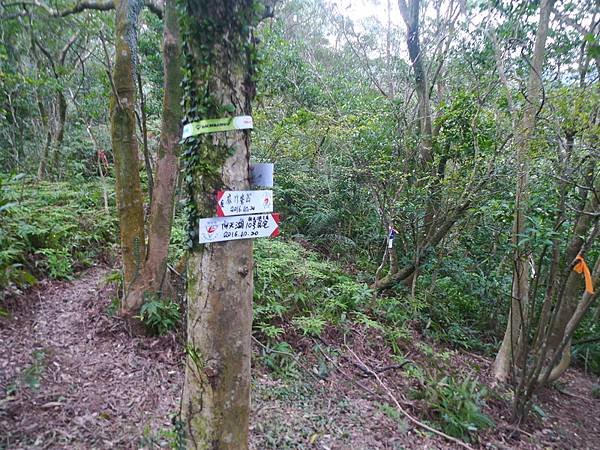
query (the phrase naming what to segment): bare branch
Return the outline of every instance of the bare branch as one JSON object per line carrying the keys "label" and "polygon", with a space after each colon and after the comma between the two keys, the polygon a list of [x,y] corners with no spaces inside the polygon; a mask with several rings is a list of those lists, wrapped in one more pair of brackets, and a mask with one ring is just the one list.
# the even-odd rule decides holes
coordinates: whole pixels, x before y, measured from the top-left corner
{"label": "bare branch", "polygon": [[58,78],[58,74],[55,65],[54,59],[47,49],[45,49],[38,40],[34,37],[33,32],[32,33],[32,39],[36,47],[38,47],[50,64],[55,78]]}
{"label": "bare branch", "polygon": [[352,40],[348,36],[345,24],[343,22],[341,25],[341,30],[346,40],[349,45],[351,50],[358,60],[362,63],[369,78],[373,84],[377,89],[384,97],[389,98],[390,96],[383,88],[375,76],[373,69],[371,65],[366,51],[360,40],[360,37],[356,33],[352,25],[350,26],[350,30],[353,36],[356,40],[357,44],[362,52],[362,57],[358,51],[353,44]]}
{"label": "bare branch", "polygon": [[61,51],[59,57],[59,63],[61,67],[64,66],[66,56],[69,50],[79,37],[81,33],[81,30],[78,31],[73,35],[65,45]]}
{"label": "bare branch", "polygon": [[54,15],[56,17],[64,17],[75,14],[79,13],[86,10],[93,10],[106,11],[114,9],[115,7],[113,0],[86,0],[78,2],[74,7],[70,8],[63,11],[56,11]]}
{"label": "bare branch", "polygon": [[[86,10],[106,11],[115,9],[115,4],[113,0],[83,0],[79,1],[72,7],[62,10],[58,10],[51,7],[44,3],[37,0],[20,0],[20,1],[4,4],[4,8],[16,6],[32,6],[43,10],[52,17],[64,17],[82,12]],[[144,0],[144,5],[152,12],[162,19],[163,15],[164,5],[161,0]],[[18,17],[26,15],[18,11],[10,16]]]}

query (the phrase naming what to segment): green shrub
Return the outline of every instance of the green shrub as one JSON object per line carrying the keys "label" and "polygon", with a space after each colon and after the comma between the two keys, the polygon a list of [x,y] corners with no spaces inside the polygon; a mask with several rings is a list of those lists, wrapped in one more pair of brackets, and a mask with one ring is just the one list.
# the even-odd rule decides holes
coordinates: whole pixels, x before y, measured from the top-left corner
{"label": "green shrub", "polygon": [[440,425],[443,431],[452,436],[469,441],[472,434],[479,430],[494,426],[492,419],[480,410],[488,391],[471,378],[467,378],[461,381],[450,376],[446,376],[438,380],[432,379],[426,380],[424,389],[416,393],[416,397],[424,401],[433,415],[433,419]]}
{"label": "green shrub", "polygon": [[597,338],[600,336],[600,323],[595,323],[593,314],[588,314],[576,331],[574,338],[574,344],[572,348],[572,355],[576,364],[595,374],[600,375],[600,339]]}
{"label": "green shrub", "polygon": [[324,318],[317,316],[307,316],[305,317],[300,317],[294,318],[292,322],[300,332],[304,335],[319,336],[323,330],[327,322]]}
{"label": "green shrub", "polygon": [[284,332],[280,325],[284,322],[290,322],[302,334],[315,336],[319,335],[327,324],[341,324],[352,315],[366,308],[373,294],[366,284],[357,282],[351,277],[343,273],[342,269],[335,263],[323,260],[316,253],[306,250],[296,243],[280,240],[259,240],[255,241],[254,302],[254,329],[269,338],[276,338]]}
{"label": "green shrub", "polygon": [[39,278],[48,277],[58,279],[69,279],[76,270],[87,266],[111,249],[117,237],[117,223],[113,209],[107,214],[103,209],[102,187],[96,182],[67,183],[63,182],[35,182],[30,178],[19,176],[9,178],[0,174],[0,291],[10,286],[18,288],[32,284]]}
{"label": "green shrub", "polygon": [[294,351],[290,344],[284,341],[282,341],[271,346],[267,345],[262,350],[260,359],[265,366],[273,372],[275,376],[282,378],[294,377],[298,375],[298,370],[294,355]]}
{"label": "green shrub", "polygon": [[143,324],[147,327],[149,331],[156,335],[163,335],[175,328],[180,317],[179,305],[175,302],[169,299],[159,299],[154,297],[146,301],[141,308],[139,317]]}
{"label": "green shrub", "polygon": [[45,248],[35,252],[36,255],[41,255],[45,256],[45,260],[43,260],[44,271],[47,272],[51,278],[58,279],[71,279],[72,271],[70,256],[66,249],[62,248],[58,249],[49,248]]}
{"label": "green shrub", "polygon": [[[419,321],[425,333],[439,341],[445,342],[453,346],[469,350],[494,351],[495,338],[499,332],[496,328],[499,323],[505,323],[502,314],[497,311],[496,307],[475,293],[475,286],[485,282],[476,274],[471,274],[464,272],[459,274],[452,271],[450,275],[432,279],[431,275],[420,276],[416,299],[412,300],[413,304],[421,303],[411,318]],[[496,317],[495,321],[491,321],[491,317]]]}

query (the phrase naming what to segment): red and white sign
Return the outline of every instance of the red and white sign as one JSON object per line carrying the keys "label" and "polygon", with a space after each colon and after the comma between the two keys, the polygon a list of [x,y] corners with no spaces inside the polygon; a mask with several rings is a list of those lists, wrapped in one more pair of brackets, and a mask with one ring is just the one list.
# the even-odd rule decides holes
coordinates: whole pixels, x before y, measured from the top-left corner
{"label": "red and white sign", "polygon": [[275,213],[261,214],[230,217],[220,217],[199,219],[199,243],[207,243],[245,239],[250,239],[264,237],[275,237],[279,235],[279,214]]}
{"label": "red and white sign", "polygon": [[260,213],[268,213],[273,211],[273,192],[270,190],[258,190],[256,191],[218,191],[216,196],[217,202],[217,216],[221,217]]}

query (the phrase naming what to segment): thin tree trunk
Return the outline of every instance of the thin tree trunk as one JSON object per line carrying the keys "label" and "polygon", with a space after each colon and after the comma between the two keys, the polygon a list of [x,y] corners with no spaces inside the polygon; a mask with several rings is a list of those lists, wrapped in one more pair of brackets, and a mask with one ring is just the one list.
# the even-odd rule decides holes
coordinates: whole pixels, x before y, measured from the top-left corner
{"label": "thin tree trunk", "polygon": [[154,185],[153,172],[149,149],[148,142],[147,117],[145,99],[143,92],[141,74],[138,70],[137,77],[137,81],[140,99],[140,113],[141,111],[140,129],[142,136],[143,153],[146,172],[148,180],[148,186],[149,202],[152,206],[153,198],[153,193]]}
{"label": "thin tree trunk", "polygon": [[[398,0],[399,9],[407,28],[407,46],[414,74],[414,79],[418,100],[418,113],[420,137],[419,155],[421,170],[435,177],[436,173],[433,163],[433,139],[428,77],[424,65],[424,57],[420,41],[420,0]],[[432,177],[423,222],[423,234],[417,236],[416,249],[417,254],[421,251],[422,242],[426,239],[428,234],[433,231],[436,210],[439,202],[435,181]],[[411,277],[411,285],[416,275],[416,271]]]}
{"label": "thin tree trunk", "polygon": [[37,97],[37,102],[38,110],[40,114],[40,118],[46,135],[46,140],[40,156],[40,159],[37,172],[37,176],[38,180],[42,180],[46,177],[47,171],[47,166],[52,138],[52,134],[49,125],[48,115],[45,107],[39,93],[36,93]]}
{"label": "thin tree trunk", "polygon": [[56,132],[54,140],[53,159],[53,165],[54,173],[59,177],[60,154],[64,140],[64,133],[66,121],[67,109],[67,102],[63,91],[61,88],[57,93],[56,97],[57,109],[57,117]]}
{"label": "thin tree trunk", "polygon": [[[579,305],[581,297],[582,276],[570,270],[566,278],[564,289],[557,305],[556,317],[550,324],[549,334],[546,343],[549,354],[556,353],[566,333],[567,327]],[[564,256],[565,261],[570,264],[581,251],[585,242],[585,238],[589,233],[590,229],[598,219],[594,220],[593,215],[598,213],[600,209],[600,201],[597,195],[591,194],[584,208],[584,213],[580,214],[573,229],[573,234]],[[553,367],[547,382],[553,382],[563,374],[569,366],[571,360],[570,351],[564,351],[557,367]],[[600,182],[598,182],[594,190],[600,189]],[[589,173],[594,173],[593,168],[589,168]]]}
{"label": "thin tree trunk", "polygon": [[[193,244],[188,264],[188,353],[182,405],[183,420],[188,434],[187,446],[191,449],[221,449],[242,450],[248,448],[248,432],[250,408],[250,370],[253,276],[252,241],[244,240],[203,245]],[[252,112],[250,103],[255,94],[252,78],[254,62],[254,41],[251,34],[256,12],[256,3],[251,0],[187,0],[187,18],[182,33],[184,41],[186,80],[184,84],[184,112],[188,121],[234,115],[248,115]],[[198,218],[215,216],[214,190],[223,188],[237,190],[248,188],[248,163],[250,155],[250,137],[248,131],[231,132],[200,135],[187,140],[184,151],[186,180],[191,203],[187,209],[197,212],[189,217],[191,239],[198,241]]]}
{"label": "thin tree trunk", "polygon": [[500,381],[506,381],[510,378],[511,368],[519,353],[523,342],[522,338],[524,323],[528,316],[529,300],[529,277],[527,271],[527,262],[528,256],[521,246],[522,235],[525,227],[525,219],[528,211],[529,193],[529,183],[528,179],[529,165],[529,151],[536,124],[537,115],[541,106],[541,98],[542,90],[541,77],[545,54],[545,47],[548,31],[550,16],[554,0],[543,0],[540,9],[540,14],[538,28],[536,35],[533,58],[530,70],[526,97],[527,101],[523,116],[515,133],[516,147],[517,181],[515,200],[515,208],[512,239],[515,246],[514,259],[513,281],[511,293],[511,308],[507,327],[501,347],[494,362],[493,371],[495,377]]}
{"label": "thin tree trunk", "polygon": [[[42,150],[37,171],[37,178],[41,181],[47,176],[47,168],[52,140],[52,132],[50,126],[48,112],[44,104],[43,98],[38,90],[36,90],[36,97],[38,110],[40,115],[40,119],[46,135],[46,141]],[[43,69],[36,48],[36,42],[32,33],[31,38],[32,43],[31,50],[35,60],[37,69],[41,72]],[[11,108],[15,125],[16,123],[16,116],[14,113],[14,109]]]}
{"label": "thin tree trunk", "polygon": [[64,75],[66,58],[69,51],[79,37],[79,31],[69,39],[57,57],[51,54],[32,34],[33,52],[36,56],[38,67],[40,70],[40,64],[37,55],[36,46],[41,51],[46,58],[48,62],[58,86],[55,99],[56,105],[56,114],[53,141],[54,139],[54,148],[52,157],[52,161],[54,172],[59,176],[60,152],[64,139],[64,133],[66,121],[67,107],[67,102],[61,82]]}
{"label": "thin tree trunk", "polygon": [[91,126],[88,122],[86,125],[86,130],[92,141],[94,145],[98,167],[99,174],[101,179],[103,194],[104,208],[106,213],[109,214],[108,195],[108,191],[103,166],[103,161],[101,160],[100,153],[101,150],[96,139],[91,130]]}
{"label": "thin tree trunk", "polygon": [[408,0],[408,4],[403,0],[398,0],[399,7],[404,21],[407,27],[407,45],[414,74],[415,86],[418,98],[418,104],[420,131],[421,135],[420,154],[421,160],[424,165],[428,165],[433,162],[432,145],[432,128],[430,107],[427,76],[423,62],[423,53],[421,47],[419,35],[420,33],[419,12],[420,8],[420,0]]}
{"label": "thin tree trunk", "polygon": [[164,76],[164,93],[160,142],[156,167],[156,182],[151,205],[149,222],[147,254],[141,276],[136,279],[124,301],[124,306],[131,314],[137,311],[143,303],[145,293],[161,294],[166,271],[168,250],[171,233],[177,177],[179,169],[178,158],[179,141],[181,136],[181,108],[180,104],[181,94],[180,84],[181,80],[179,26],[175,0],[167,0],[164,14],[165,18],[163,42]]}
{"label": "thin tree trunk", "polygon": [[[115,62],[112,81],[114,91],[110,107],[112,145],[115,163],[116,196],[119,218],[122,255],[124,271],[124,291],[127,292],[135,278],[139,275],[145,255],[144,219],[143,214],[143,198],[140,185],[138,151],[136,136],[135,105],[135,69],[137,46],[137,19],[143,3],[138,0],[116,0],[116,43]],[[127,308],[123,307],[121,313],[128,314]]]}

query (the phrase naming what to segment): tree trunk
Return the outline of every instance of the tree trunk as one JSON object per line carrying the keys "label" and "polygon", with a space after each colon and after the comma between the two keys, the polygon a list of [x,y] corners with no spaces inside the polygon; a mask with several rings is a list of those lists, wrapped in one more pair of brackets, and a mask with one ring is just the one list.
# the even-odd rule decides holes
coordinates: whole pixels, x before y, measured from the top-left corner
{"label": "tree trunk", "polygon": [[163,42],[164,82],[164,93],[160,142],[156,167],[156,181],[151,206],[149,222],[147,255],[142,270],[142,275],[135,280],[123,303],[123,308],[133,315],[140,308],[144,301],[144,294],[148,292],[157,294],[161,293],[166,272],[168,249],[172,225],[175,194],[179,167],[178,160],[178,151],[181,134],[181,92],[180,85],[181,79],[179,26],[175,0],[167,0],[164,14],[165,18]]}
{"label": "tree trunk", "polygon": [[[152,205],[153,198],[154,182],[153,171],[148,142],[147,118],[145,97],[144,97],[141,74],[138,70],[137,78],[137,82],[140,99],[140,131],[142,135],[143,153],[147,179],[149,203]],[[163,52],[163,59],[164,57],[164,50]],[[164,98],[163,100],[163,107],[164,105]]]}
{"label": "tree trunk", "polygon": [[430,106],[429,91],[427,77],[423,62],[423,53],[421,47],[419,35],[420,25],[419,20],[420,0],[408,0],[408,4],[403,0],[398,0],[400,11],[407,28],[407,46],[414,74],[415,86],[418,98],[418,104],[420,131],[420,155],[422,164],[427,166],[433,162],[432,145],[432,127]]}
{"label": "tree trunk", "polygon": [[418,153],[418,167],[421,179],[418,183],[428,191],[422,226],[417,227],[422,231],[415,233],[414,254],[414,262],[400,269],[397,264],[395,249],[390,249],[390,268],[389,273],[382,277],[382,270],[378,270],[372,288],[379,290],[384,289],[401,282],[410,287],[414,293],[420,265],[425,261],[431,249],[436,246],[466,210],[459,206],[460,213],[451,215],[436,223],[436,213],[439,209],[439,181],[444,177],[442,170],[438,176],[437,168],[434,166],[432,121],[427,74],[424,65],[424,59],[420,41],[420,0],[398,0],[398,5],[407,29],[406,41],[414,76],[414,82],[418,100],[419,146]]}
{"label": "tree trunk", "polygon": [[56,97],[57,107],[57,117],[56,132],[54,140],[53,159],[53,168],[56,175],[59,176],[60,154],[64,139],[64,133],[66,121],[67,107],[67,103],[62,87],[57,93]]}
{"label": "tree trunk", "polygon": [[47,112],[39,93],[36,92],[38,110],[40,114],[40,118],[44,129],[46,134],[46,140],[41,154],[37,172],[37,177],[40,181],[44,179],[46,175],[47,171],[47,165],[51,143],[52,137],[51,131],[49,126],[49,122]]}
{"label": "tree trunk", "polygon": [[[111,134],[115,164],[116,196],[119,218],[122,255],[124,271],[124,292],[128,291],[133,281],[139,274],[145,255],[145,247],[143,207],[143,198],[140,185],[138,151],[136,136],[135,103],[135,79],[137,43],[137,19],[143,3],[138,0],[116,0],[116,41],[115,64],[112,79],[114,93],[110,104]],[[127,314],[127,310],[123,304],[122,313]]]}
{"label": "tree trunk", "polygon": [[[582,276],[571,270],[567,276],[564,288],[557,305],[556,318],[551,324],[547,344],[549,355],[557,352],[566,333],[567,327],[579,305],[581,301]],[[594,215],[600,211],[600,201],[597,195],[588,195],[589,199],[585,204],[584,213],[579,215],[574,226],[572,236],[563,258],[568,266],[581,251],[585,243],[585,239],[594,223]],[[553,368],[546,382],[552,382],[558,379],[566,370],[569,366],[571,358],[569,344],[561,357],[559,364]],[[600,182],[597,182],[594,191],[600,189]],[[589,173],[594,173],[592,168]]]}
{"label": "tree trunk", "polygon": [[533,60],[529,75],[526,98],[528,99],[521,121],[515,133],[517,176],[517,182],[515,198],[515,208],[512,239],[515,246],[513,280],[511,295],[511,308],[507,327],[501,347],[497,355],[493,368],[494,376],[500,381],[507,381],[510,376],[510,370],[521,351],[524,322],[527,318],[529,305],[529,277],[527,271],[527,260],[528,256],[520,244],[525,226],[525,218],[528,211],[529,191],[528,173],[529,169],[529,156],[530,142],[535,130],[537,116],[540,106],[542,89],[541,80],[550,15],[554,0],[543,0],[540,9],[540,14],[534,49]]}
{"label": "tree trunk", "polygon": [[[198,245],[198,218],[216,216],[214,193],[217,189],[239,190],[248,188],[248,163],[250,155],[250,137],[248,131],[233,131],[225,133],[204,134],[187,139],[184,147],[185,177],[190,202],[188,206],[191,251],[188,264],[188,353],[182,405],[182,413],[188,437],[187,446],[191,449],[247,449],[250,406],[250,374],[253,272],[252,244],[250,240]],[[187,0],[186,16],[182,22],[185,60],[184,85],[184,111],[186,122],[232,115],[250,115],[251,101],[255,94],[253,77],[255,57],[255,44],[251,31],[256,22],[256,3],[251,0]]]}
{"label": "tree trunk", "polygon": [[[41,65],[38,57],[36,47],[40,50],[46,58],[52,71],[53,76],[57,82],[56,103],[56,116],[54,120],[54,136],[52,136],[54,141],[54,148],[52,157],[54,173],[59,174],[60,152],[64,139],[64,132],[66,120],[67,108],[67,103],[62,85],[61,80],[64,75],[66,58],[69,51],[79,37],[79,31],[69,39],[57,57],[53,56],[35,37],[32,33],[32,51],[35,56],[38,70],[41,70]],[[43,161],[44,166],[47,166],[48,153]],[[41,168],[42,162],[39,163]]]}

